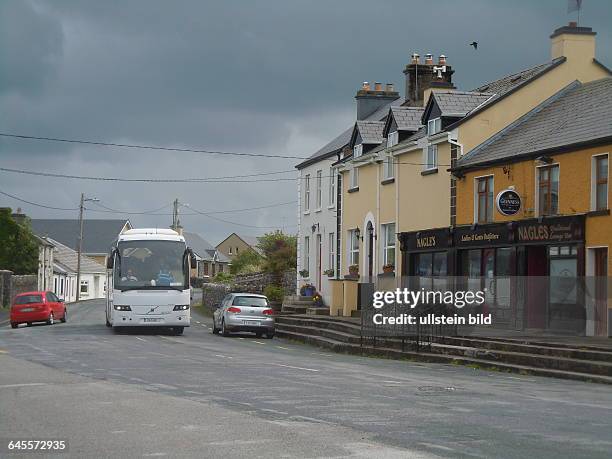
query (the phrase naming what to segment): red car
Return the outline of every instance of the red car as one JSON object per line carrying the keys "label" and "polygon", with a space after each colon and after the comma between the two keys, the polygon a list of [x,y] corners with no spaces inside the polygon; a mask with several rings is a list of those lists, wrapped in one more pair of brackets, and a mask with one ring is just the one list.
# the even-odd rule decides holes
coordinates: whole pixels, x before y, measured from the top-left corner
{"label": "red car", "polygon": [[10,322],[12,328],[17,328],[20,323],[26,323],[29,327],[34,322],[45,322],[51,325],[57,320],[65,323],[67,319],[67,312],[65,304],[53,292],[47,291],[39,291],[37,292],[28,292],[17,295],[14,300],[10,312]]}

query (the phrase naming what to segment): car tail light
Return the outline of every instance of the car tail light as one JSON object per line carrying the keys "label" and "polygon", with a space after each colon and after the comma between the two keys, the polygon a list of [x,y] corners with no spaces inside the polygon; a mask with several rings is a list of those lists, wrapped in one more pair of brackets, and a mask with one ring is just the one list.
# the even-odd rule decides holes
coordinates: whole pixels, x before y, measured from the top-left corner
{"label": "car tail light", "polygon": [[227,309],[227,312],[232,313],[240,313],[241,311],[241,309],[237,307],[232,306]]}
{"label": "car tail light", "polygon": [[262,312],[263,315],[274,315],[274,310],[272,309],[267,309]]}

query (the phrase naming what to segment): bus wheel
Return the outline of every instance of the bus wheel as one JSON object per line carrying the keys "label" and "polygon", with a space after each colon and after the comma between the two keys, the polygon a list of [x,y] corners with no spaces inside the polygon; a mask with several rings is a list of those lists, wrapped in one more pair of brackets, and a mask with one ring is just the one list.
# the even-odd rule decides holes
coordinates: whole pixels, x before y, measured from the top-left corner
{"label": "bus wheel", "polygon": [[184,330],[184,327],[180,326],[178,327],[173,327],[173,331],[175,335],[182,335]]}

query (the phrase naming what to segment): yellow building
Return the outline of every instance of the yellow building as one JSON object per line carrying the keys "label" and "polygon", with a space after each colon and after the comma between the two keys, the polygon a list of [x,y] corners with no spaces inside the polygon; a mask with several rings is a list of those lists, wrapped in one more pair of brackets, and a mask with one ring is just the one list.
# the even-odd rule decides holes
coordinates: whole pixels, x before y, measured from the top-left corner
{"label": "yellow building", "polygon": [[[332,304],[332,310],[348,314],[359,308],[360,288],[400,286],[400,275],[413,274],[416,255],[428,248],[414,245],[419,231],[446,227],[438,236],[438,241],[444,245],[449,236],[443,233],[458,222],[456,179],[448,172],[451,165],[549,99],[575,81],[584,83],[609,76],[611,71],[595,59],[595,33],[589,28],[571,24],[556,30],[551,36],[551,59],[544,63],[485,84],[471,91],[457,91],[452,84],[453,71],[443,55],[434,63],[432,55],[426,55],[423,63],[416,54],[405,70],[407,100],[399,106],[391,107],[385,117],[379,120],[357,121],[348,151],[338,163],[341,191],[340,271],[347,278],[337,283],[337,292],[332,295],[335,303],[347,297],[346,290],[350,289],[350,304]],[[422,256],[423,268],[444,275],[449,274],[448,259]],[[402,124],[404,117],[421,112],[420,121],[409,123],[408,129]],[[401,235],[402,253],[393,233]]]}
{"label": "yellow building", "polygon": [[[527,281],[524,308],[516,308],[516,300],[511,298],[516,310],[506,312],[494,294],[490,298],[490,308],[513,328],[555,330],[600,336],[612,336],[612,302],[608,305],[606,287],[608,273],[611,267],[608,252],[612,242],[612,220],[609,209],[608,165],[612,144],[612,77],[585,83],[575,81],[459,160],[453,170],[457,180],[457,226],[452,230],[455,275],[488,278],[516,276],[541,279]],[[585,279],[582,288],[575,288],[567,279]]]}

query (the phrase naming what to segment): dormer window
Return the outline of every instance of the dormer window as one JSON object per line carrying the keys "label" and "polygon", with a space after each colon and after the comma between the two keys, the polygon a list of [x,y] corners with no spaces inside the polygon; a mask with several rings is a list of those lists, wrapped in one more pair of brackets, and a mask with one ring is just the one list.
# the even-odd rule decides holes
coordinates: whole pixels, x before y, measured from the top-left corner
{"label": "dormer window", "polygon": [[431,136],[441,132],[441,119],[439,116],[438,118],[430,119],[427,124],[427,130],[428,136]]}
{"label": "dormer window", "polygon": [[387,139],[387,147],[389,148],[394,146],[398,144],[399,138],[398,131],[394,131],[389,133]]}
{"label": "dormer window", "polygon": [[354,158],[360,157],[362,155],[363,151],[363,146],[362,144],[358,144],[353,147],[353,154]]}

